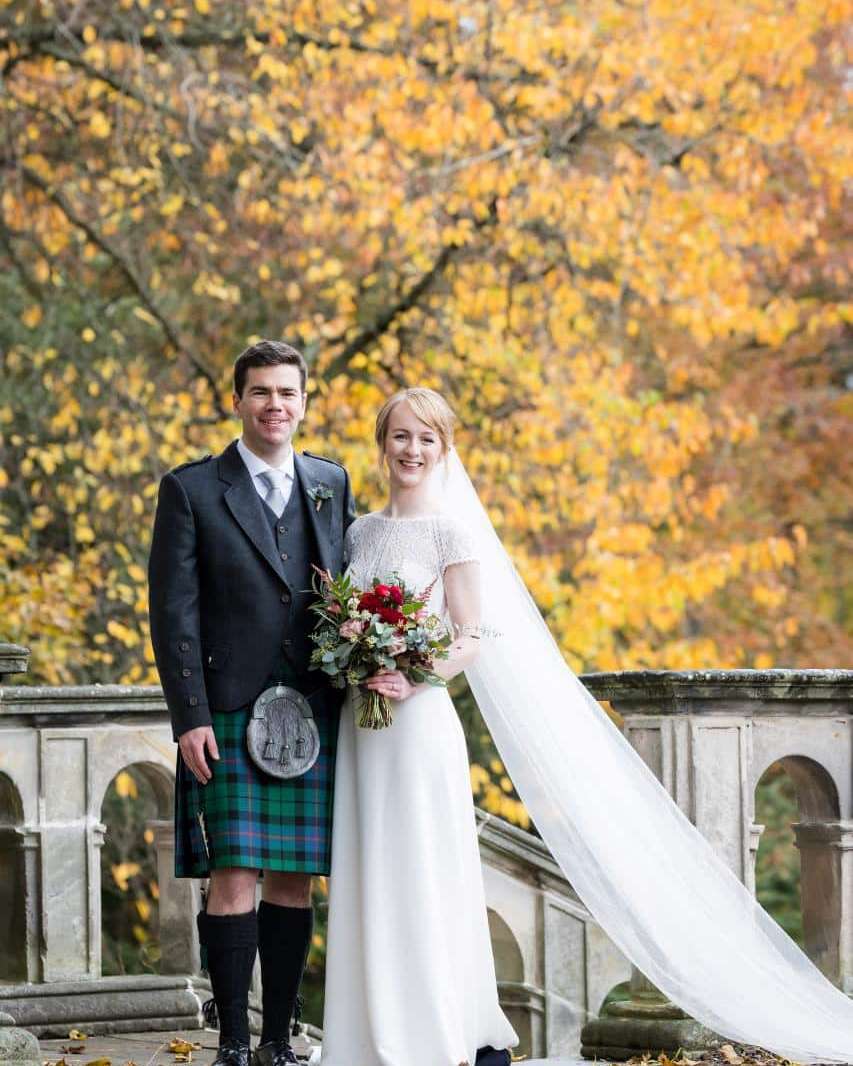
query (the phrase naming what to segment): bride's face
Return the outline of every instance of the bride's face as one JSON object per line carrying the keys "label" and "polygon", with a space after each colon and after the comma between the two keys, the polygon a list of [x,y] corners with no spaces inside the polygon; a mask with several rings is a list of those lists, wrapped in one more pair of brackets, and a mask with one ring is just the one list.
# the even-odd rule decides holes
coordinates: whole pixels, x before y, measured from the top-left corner
{"label": "bride's face", "polygon": [[417,417],[406,401],[397,404],[390,415],[385,442],[384,454],[388,464],[391,482],[402,488],[413,488],[426,481],[442,457],[442,447],[440,439],[436,431]]}

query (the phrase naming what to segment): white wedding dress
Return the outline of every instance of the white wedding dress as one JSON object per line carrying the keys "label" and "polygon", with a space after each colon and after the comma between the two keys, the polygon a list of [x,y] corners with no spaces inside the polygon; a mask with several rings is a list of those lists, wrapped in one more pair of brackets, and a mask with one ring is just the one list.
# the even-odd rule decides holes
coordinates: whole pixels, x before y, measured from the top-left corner
{"label": "white wedding dress", "polygon": [[[350,696],[342,708],[335,787],[322,1066],[474,1066],[476,1049],[489,1045],[499,1049],[517,1045],[517,1037],[498,1004],[464,734],[449,695],[444,687],[430,687],[394,704],[394,724],[376,731],[357,726],[358,709]],[[360,517],[348,530],[349,573],[359,588],[396,574],[410,588],[421,591],[435,580],[428,604],[432,613],[445,614],[443,575],[445,567],[475,558],[465,527],[448,514],[399,519],[376,513]]]}

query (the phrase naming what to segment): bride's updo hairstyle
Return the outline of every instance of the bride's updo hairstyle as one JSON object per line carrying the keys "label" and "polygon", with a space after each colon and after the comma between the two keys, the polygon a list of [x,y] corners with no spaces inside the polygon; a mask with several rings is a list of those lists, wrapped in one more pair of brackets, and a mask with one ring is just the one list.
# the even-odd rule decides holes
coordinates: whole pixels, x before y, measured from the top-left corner
{"label": "bride's updo hairstyle", "polygon": [[416,417],[430,427],[437,435],[441,444],[442,458],[446,458],[449,450],[453,443],[453,434],[456,417],[443,397],[436,391],[423,387],[414,387],[400,390],[388,399],[377,414],[375,429],[375,438],[379,453],[380,466],[383,460],[388,429],[392,412],[402,402],[407,402]]}

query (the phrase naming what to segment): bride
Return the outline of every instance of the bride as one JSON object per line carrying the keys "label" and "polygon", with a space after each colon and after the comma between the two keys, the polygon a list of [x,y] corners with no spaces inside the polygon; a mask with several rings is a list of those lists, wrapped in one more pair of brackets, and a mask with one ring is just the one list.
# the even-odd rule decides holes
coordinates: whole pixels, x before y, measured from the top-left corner
{"label": "bride", "polygon": [[[454,1066],[507,1063],[518,1038],[499,1007],[480,865],[465,738],[447,689],[426,684],[413,686],[401,672],[382,672],[366,684],[394,701],[394,724],[378,731],[358,728],[352,699],[344,705],[339,734],[334,809],[322,1066]],[[428,606],[433,613],[447,615],[459,635],[435,671],[448,680],[472,664],[478,652],[479,564],[466,527],[442,511],[436,483],[452,441],[452,414],[441,397],[427,389],[411,389],[390,398],[377,416],[376,440],[389,472],[390,496],[385,510],[359,517],[348,529],[349,571],[357,586],[368,587],[374,577],[397,575],[409,588],[422,589],[434,582]]]}
{"label": "bride", "polygon": [[[386,509],[356,519],[347,532],[351,574],[359,586],[397,572],[406,584],[422,587],[435,580],[429,608],[446,613],[459,635],[440,671],[447,678],[463,670],[509,775],[548,847],[588,909],[618,947],[671,1000],[725,1038],[761,1046],[798,1062],[853,1062],[853,1002],[825,978],[762,908],[685,816],[568,666],[498,539],[452,446],[452,413],[438,393],[417,387],[393,395],[377,415],[376,439],[391,480]],[[352,699],[343,706],[337,760],[326,972],[323,1066],[449,1066],[506,1064],[517,1037],[498,1006],[463,735],[446,690],[412,685],[398,672],[385,672],[367,683],[396,702],[392,727],[373,732],[356,727]]]}

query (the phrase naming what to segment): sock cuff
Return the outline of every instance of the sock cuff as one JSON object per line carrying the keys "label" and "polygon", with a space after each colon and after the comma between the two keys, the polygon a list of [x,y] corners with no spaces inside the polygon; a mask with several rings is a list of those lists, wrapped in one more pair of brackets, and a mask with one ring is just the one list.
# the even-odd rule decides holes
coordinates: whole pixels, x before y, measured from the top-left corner
{"label": "sock cuff", "polygon": [[293,907],[274,904],[262,900],[258,907],[258,927],[271,932],[280,931],[290,933],[297,931],[310,931],[313,925],[313,909],[309,907]]}
{"label": "sock cuff", "polygon": [[254,908],[247,912],[238,914],[213,915],[206,912],[200,912],[197,917],[199,933],[201,943],[210,946],[212,938],[217,938],[220,942],[223,940],[236,946],[251,946],[257,943],[258,915]]}

